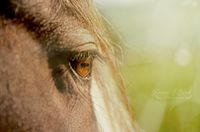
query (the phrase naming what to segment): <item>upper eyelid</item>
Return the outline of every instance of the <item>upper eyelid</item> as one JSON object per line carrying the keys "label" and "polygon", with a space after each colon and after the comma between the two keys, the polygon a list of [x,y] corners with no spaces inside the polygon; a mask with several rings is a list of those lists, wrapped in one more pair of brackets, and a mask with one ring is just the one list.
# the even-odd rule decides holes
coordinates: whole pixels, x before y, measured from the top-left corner
{"label": "upper eyelid", "polygon": [[96,50],[92,50],[80,51],[73,51],[75,50],[71,51],[70,58],[71,60],[78,59],[83,59],[93,56],[91,57],[97,58],[101,60],[103,60],[103,58],[101,54]]}
{"label": "upper eyelid", "polygon": [[[53,53],[50,55],[54,56],[52,55],[59,55],[65,57],[63,56],[68,57],[70,57],[76,54],[85,52],[89,53],[89,54],[94,56],[94,57],[99,59],[102,60],[103,60],[104,57],[103,56],[96,47],[95,45],[92,49],[91,47],[87,48],[86,47],[85,49],[81,47],[86,45],[87,44],[83,44],[81,45],[80,45],[76,47],[70,48],[54,47],[50,48],[52,47],[47,47],[47,52],[49,53]],[[93,43],[92,45],[94,45]]]}
{"label": "upper eyelid", "polygon": [[78,51],[76,52],[83,51],[95,50],[99,50],[98,49],[96,45],[95,42],[91,42],[93,41],[89,42],[83,43],[82,44],[74,46],[75,47],[70,48],[71,51]]}
{"label": "upper eyelid", "polygon": [[91,41],[92,42],[83,43],[75,47],[70,48],[70,52],[72,52],[69,54],[73,55],[75,53],[81,53],[86,52],[91,54],[91,52],[94,56],[95,54],[95,58],[99,58],[99,59],[103,60],[103,56],[99,51],[96,45],[96,43]]}

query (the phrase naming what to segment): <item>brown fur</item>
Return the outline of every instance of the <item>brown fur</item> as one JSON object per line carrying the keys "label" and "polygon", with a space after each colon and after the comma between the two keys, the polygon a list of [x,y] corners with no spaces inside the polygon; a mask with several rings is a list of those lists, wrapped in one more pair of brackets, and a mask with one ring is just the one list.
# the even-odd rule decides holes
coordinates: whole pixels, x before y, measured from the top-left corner
{"label": "brown fur", "polygon": [[69,69],[67,61],[69,58],[70,50],[76,47],[83,41],[80,31],[84,34],[91,34],[95,41],[95,43],[104,59],[105,64],[109,64],[113,74],[118,83],[119,89],[117,95],[123,103],[127,102],[124,93],[123,86],[118,69],[117,62],[114,58],[114,51],[112,46],[106,38],[106,30],[103,25],[101,20],[95,10],[91,5],[91,1],[73,0],[37,0],[33,1],[27,0],[2,0],[0,3],[1,7],[0,12],[0,131],[60,131],[77,132],[81,131],[86,132],[93,131],[97,131],[97,122],[94,114],[90,91],[90,81],[81,81],[76,78]]}

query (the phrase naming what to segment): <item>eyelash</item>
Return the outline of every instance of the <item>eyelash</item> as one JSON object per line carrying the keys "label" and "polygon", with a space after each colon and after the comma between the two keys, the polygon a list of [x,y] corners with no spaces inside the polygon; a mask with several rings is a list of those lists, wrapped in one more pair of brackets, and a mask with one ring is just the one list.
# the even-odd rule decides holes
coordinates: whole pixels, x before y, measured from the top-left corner
{"label": "eyelash", "polygon": [[79,52],[75,51],[71,53],[70,60],[71,61],[77,60],[86,59],[90,57],[95,58],[98,56],[100,56],[95,52],[97,51],[87,51]]}

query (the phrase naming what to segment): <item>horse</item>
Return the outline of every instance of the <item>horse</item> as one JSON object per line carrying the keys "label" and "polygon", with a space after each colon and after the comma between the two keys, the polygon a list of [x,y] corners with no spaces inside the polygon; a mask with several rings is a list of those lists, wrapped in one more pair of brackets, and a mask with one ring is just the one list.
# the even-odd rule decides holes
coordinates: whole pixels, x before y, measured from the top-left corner
{"label": "horse", "polygon": [[27,0],[1,0],[0,5],[0,131],[4,132],[17,131],[15,132],[32,131],[45,131],[52,132],[56,131],[63,132],[113,132],[132,132],[137,131],[137,126],[132,116],[125,92],[123,81],[119,68],[119,61],[116,56],[116,48],[112,43],[105,25],[105,20],[90,0],[35,0],[31,1]]}

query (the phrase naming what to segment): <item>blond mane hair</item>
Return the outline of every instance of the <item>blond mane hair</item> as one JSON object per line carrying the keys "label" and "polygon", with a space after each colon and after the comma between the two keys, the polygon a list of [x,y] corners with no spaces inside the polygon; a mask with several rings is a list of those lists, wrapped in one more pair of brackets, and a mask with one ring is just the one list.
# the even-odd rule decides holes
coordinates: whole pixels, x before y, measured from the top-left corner
{"label": "blond mane hair", "polygon": [[[98,108],[99,107],[104,104],[106,108],[104,110],[108,113],[108,120],[110,120],[106,122],[111,124],[111,128],[105,130],[120,132],[126,132],[139,131],[139,130],[134,119],[133,120],[133,115],[129,104],[126,95],[124,83],[119,68],[119,60],[115,52],[117,47],[121,47],[114,43],[109,38],[109,33],[106,25],[109,25],[103,16],[101,16],[97,9],[93,5],[92,1],[90,0],[82,2],[81,0],[68,0],[62,2],[66,5],[74,9],[74,13],[76,16],[83,24],[94,36],[96,39],[98,48],[99,48],[105,59],[105,62],[97,65],[98,67],[95,68],[96,74],[94,78],[99,81],[93,81],[93,85],[98,84],[98,90],[93,92],[95,94],[93,102],[95,106],[94,100],[100,100],[101,97],[102,99],[100,104],[96,104]],[[97,115],[97,120],[99,124],[101,129],[103,130],[103,123],[105,126],[105,123],[101,122],[101,116],[107,116],[105,115]]]}

